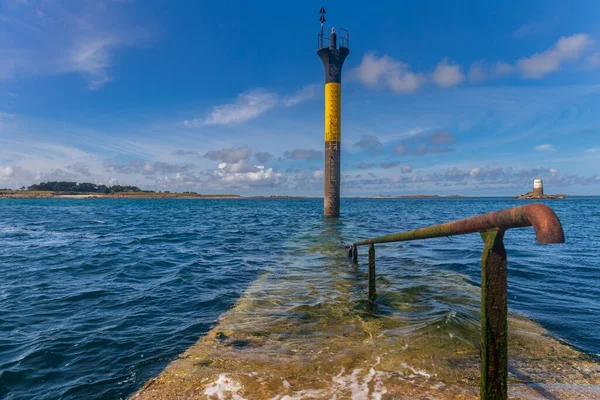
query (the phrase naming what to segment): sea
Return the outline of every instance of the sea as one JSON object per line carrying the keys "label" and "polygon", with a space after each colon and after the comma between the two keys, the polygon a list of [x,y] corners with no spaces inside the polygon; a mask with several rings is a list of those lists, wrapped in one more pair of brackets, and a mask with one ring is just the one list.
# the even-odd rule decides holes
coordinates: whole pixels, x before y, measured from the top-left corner
{"label": "sea", "polygon": [[[336,293],[352,290],[352,298],[366,298],[366,248],[362,248],[358,269],[343,260],[347,253],[344,243],[444,222],[528,203],[508,198],[373,199],[345,198],[341,201],[342,218],[329,220],[322,216],[323,199],[0,199],[0,399],[126,399],[217,324],[220,316],[242,300],[249,286],[260,280],[278,279],[278,297],[298,304],[331,301],[325,296],[310,298],[285,289],[287,276],[310,281],[329,280]],[[566,244],[537,245],[532,227],[508,230],[504,240],[508,256],[509,310],[539,323],[554,337],[600,359],[600,197],[571,197],[547,202],[562,222]],[[403,301],[419,304],[408,311],[395,308],[393,300],[380,306],[386,315],[410,311],[410,321],[420,328],[452,319],[456,325],[476,326],[479,318],[476,296],[480,281],[481,239],[478,234],[383,245],[377,249],[378,292],[382,303],[400,294]],[[276,318],[297,318],[297,309],[281,311]]]}

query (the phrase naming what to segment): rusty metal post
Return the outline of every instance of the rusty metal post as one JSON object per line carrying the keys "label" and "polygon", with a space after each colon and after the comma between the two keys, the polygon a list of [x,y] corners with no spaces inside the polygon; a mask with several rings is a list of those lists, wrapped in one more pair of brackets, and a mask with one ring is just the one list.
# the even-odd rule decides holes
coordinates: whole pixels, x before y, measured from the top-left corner
{"label": "rusty metal post", "polygon": [[352,246],[353,250],[353,256],[352,254],[353,259],[353,263],[357,263],[358,261],[358,247],[355,245]]}
{"label": "rusty metal post", "polygon": [[506,253],[503,242],[504,231],[500,229],[491,229],[481,232],[485,245],[482,255],[481,288],[481,363],[480,396],[481,400],[507,400],[507,381],[508,369],[507,362],[508,358],[507,349],[508,345],[507,334],[507,261]]}
{"label": "rusty metal post", "polygon": [[373,244],[370,244],[368,255],[368,289],[369,287],[368,296],[369,302],[373,302],[375,300],[376,292],[376,285],[375,278],[376,280],[375,263],[375,249]]}
{"label": "rusty metal post", "polygon": [[340,193],[341,171],[340,162],[341,164],[341,146],[339,141],[335,142],[328,142],[325,143],[325,155],[324,178],[324,215],[328,217],[339,217],[340,213]]}

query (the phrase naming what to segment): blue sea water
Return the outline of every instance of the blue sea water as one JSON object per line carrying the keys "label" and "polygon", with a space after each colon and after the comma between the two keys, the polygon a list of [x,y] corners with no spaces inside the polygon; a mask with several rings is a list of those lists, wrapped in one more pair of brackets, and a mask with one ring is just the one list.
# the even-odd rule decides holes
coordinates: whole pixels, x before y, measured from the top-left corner
{"label": "blue sea water", "polygon": [[[523,204],[519,201],[499,198],[470,199],[342,199],[343,218],[336,222],[322,218],[322,199],[161,200],[57,199],[0,200],[0,399],[118,399],[127,397],[209,330],[259,276],[295,266],[322,268],[306,248],[309,242],[323,242],[331,254],[344,251],[335,244],[415,228]],[[600,198],[589,197],[547,202],[562,220],[567,243],[560,245],[537,245],[532,228],[510,230],[505,237],[509,266],[509,310],[524,314],[546,327],[551,334],[594,356],[600,355]],[[441,309],[457,300],[445,294],[444,285],[433,284],[427,275],[437,271],[462,276],[461,284],[471,289],[479,285],[482,242],[477,234],[383,246],[378,252],[378,279],[385,280],[385,290],[422,290]],[[467,309],[465,318],[477,319],[476,310]],[[435,312],[422,315],[435,323]]]}

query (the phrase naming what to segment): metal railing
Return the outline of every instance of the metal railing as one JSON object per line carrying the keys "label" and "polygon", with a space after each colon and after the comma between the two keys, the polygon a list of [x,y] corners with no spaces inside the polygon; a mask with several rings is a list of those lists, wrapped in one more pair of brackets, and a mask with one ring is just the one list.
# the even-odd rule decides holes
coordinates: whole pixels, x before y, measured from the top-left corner
{"label": "metal railing", "polygon": [[[338,28],[337,32],[337,48],[341,47],[350,48],[349,43],[349,33],[346,29]],[[318,51],[322,48],[326,48],[330,46],[330,38],[328,33],[327,35],[323,29],[318,35]]]}
{"label": "metal railing", "polygon": [[358,261],[358,246],[369,245],[368,262],[369,301],[374,302],[376,293],[375,274],[375,244],[406,241],[467,234],[479,232],[484,242],[481,265],[481,361],[480,398],[488,400],[507,399],[508,354],[507,327],[507,259],[503,241],[504,233],[507,229],[533,226],[539,244],[564,243],[564,234],[560,221],[552,209],[542,204],[529,204],[526,205],[475,216],[442,224],[365,240],[354,243],[350,248],[349,255],[354,262]]}

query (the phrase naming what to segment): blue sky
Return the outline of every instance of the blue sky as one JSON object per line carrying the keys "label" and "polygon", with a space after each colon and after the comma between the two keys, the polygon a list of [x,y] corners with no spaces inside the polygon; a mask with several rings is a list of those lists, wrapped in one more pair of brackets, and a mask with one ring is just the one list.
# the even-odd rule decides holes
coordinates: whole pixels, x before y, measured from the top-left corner
{"label": "blue sky", "polygon": [[529,191],[534,177],[543,177],[547,193],[600,194],[600,27],[597,23],[600,7],[597,1],[453,2],[380,2],[373,6],[358,2],[138,1],[68,1],[0,0],[0,187],[18,187],[40,181],[63,180],[131,184],[150,189],[255,195],[284,194],[322,195],[323,133],[323,68],[316,52],[320,5],[327,9],[327,26],[349,29],[351,52],[343,69],[342,195],[409,194],[413,193],[511,195]]}

